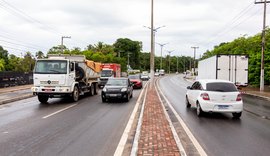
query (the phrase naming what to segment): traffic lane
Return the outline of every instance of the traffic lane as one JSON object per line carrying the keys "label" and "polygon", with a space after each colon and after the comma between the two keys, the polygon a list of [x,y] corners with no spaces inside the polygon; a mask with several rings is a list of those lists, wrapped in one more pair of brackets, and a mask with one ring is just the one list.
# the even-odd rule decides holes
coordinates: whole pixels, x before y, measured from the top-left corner
{"label": "traffic lane", "polygon": [[[31,117],[21,119],[2,126],[0,126],[0,149],[1,155],[111,155],[115,150],[124,130],[125,126],[134,107],[137,99],[141,90],[134,90],[134,94],[132,99],[128,103],[124,102],[108,103],[102,103],[100,95],[90,97],[86,97],[80,100],[76,106],[57,114],[44,119],[43,116],[45,112],[35,117],[37,118]],[[41,106],[40,111],[49,107],[53,107],[58,103],[53,105],[45,106]],[[70,103],[66,105],[71,105],[75,103]],[[54,112],[50,111],[47,115]]]}
{"label": "traffic lane", "polygon": [[161,79],[159,83],[162,91],[166,96],[169,100],[177,112],[181,117],[190,129],[203,148],[204,148],[208,155],[212,156],[219,155],[223,156],[232,155],[243,155],[247,156],[252,155],[267,155],[270,151],[269,147],[270,141],[270,124],[269,120],[263,119],[255,115],[245,111],[243,113],[241,119],[233,119],[231,114],[221,114],[215,113],[211,114],[207,114],[200,118],[196,114],[195,108],[187,109],[185,105],[185,98],[186,88],[185,84],[189,85],[186,81],[181,78],[181,76],[173,76],[171,77],[165,77]]}
{"label": "traffic lane", "polygon": [[255,97],[251,95],[243,94],[244,108],[245,110],[258,116],[262,118],[269,119],[270,119],[270,101],[264,99],[259,97]]}

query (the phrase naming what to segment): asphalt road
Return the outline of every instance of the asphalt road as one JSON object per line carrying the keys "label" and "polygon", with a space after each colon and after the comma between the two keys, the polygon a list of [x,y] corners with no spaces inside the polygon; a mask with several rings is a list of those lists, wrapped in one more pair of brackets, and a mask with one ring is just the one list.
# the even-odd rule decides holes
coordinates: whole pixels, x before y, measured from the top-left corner
{"label": "asphalt road", "polygon": [[113,155],[134,107],[137,99],[141,90],[134,90],[133,97],[128,103],[116,101],[108,103],[102,103],[100,95],[84,97],[74,104],[66,100],[56,99],[49,99],[49,105],[41,105],[35,96],[31,98],[3,105],[0,105],[0,156],[35,156],[40,155],[49,156],[53,155],[66,156],[96,156]]}
{"label": "asphalt road", "polygon": [[265,108],[270,105],[269,101],[265,101],[265,100],[247,96],[244,96],[244,109],[248,109],[250,111],[244,111],[240,119],[233,119],[231,114],[219,114],[215,113],[211,114],[207,114],[200,118],[196,114],[195,108],[187,109],[185,105],[185,99],[186,87],[191,84],[191,83],[183,79],[181,74],[176,76],[164,77],[160,79],[159,83],[162,91],[169,100],[177,112],[181,117],[209,156],[252,156],[257,155],[264,156],[268,156],[270,152],[270,120],[262,117],[265,115],[259,115],[256,113],[266,113],[266,111],[257,111],[255,106],[258,101],[264,103]]}

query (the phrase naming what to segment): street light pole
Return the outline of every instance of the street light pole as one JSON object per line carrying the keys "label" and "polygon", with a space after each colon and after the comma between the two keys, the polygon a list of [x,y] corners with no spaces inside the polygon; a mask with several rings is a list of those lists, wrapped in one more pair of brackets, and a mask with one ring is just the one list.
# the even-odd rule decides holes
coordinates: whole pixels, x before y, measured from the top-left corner
{"label": "street light pole", "polygon": [[63,43],[63,39],[66,38],[71,38],[71,36],[62,36],[61,39],[61,52],[63,55],[63,45],[64,47]]}
{"label": "street light pole", "polygon": [[196,61],[196,49],[200,48],[198,47],[190,47],[194,49],[194,63],[193,74],[195,75]]}
{"label": "street light pole", "polygon": [[156,44],[160,45],[161,49],[161,58],[160,69],[162,69],[162,55],[163,47],[168,44],[170,43],[160,44],[162,43],[158,43]]}
{"label": "street light pole", "polygon": [[256,2],[255,0],[255,4],[264,4],[264,8],[263,23],[262,38],[262,45],[261,43],[262,48],[260,49],[262,49],[261,56],[261,69],[260,84],[260,91],[264,91],[264,60],[265,44],[266,40],[265,38],[266,22],[266,7],[267,5],[265,4],[270,3],[270,1],[265,0],[263,1],[261,0],[261,2]]}
{"label": "street light pole", "polygon": [[174,50],[170,51],[166,51],[169,53],[169,75],[170,73],[170,55],[173,51]]}
{"label": "street light pole", "polygon": [[179,57],[177,55],[177,74],[178,72],[178,59]]}
{"label": "street light pole", "polygon": [[150,84],[150,88],[152,89],[154,85],[154,54],[155,56],[154,49],[154,13],[153,8],[154,10],[154,3],[153,5],[154,1],[152,0],[151,1],[151,47],[150,62],[150,77],[151,75]]}

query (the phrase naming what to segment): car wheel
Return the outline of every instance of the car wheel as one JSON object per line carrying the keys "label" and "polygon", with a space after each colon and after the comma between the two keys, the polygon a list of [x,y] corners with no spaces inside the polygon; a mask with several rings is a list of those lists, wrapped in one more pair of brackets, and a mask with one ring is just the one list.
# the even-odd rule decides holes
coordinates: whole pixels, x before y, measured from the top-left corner
{"label": "car wheel", "polygon": [[186,95],[186,107],[189,108],[191,107],[191,105],[188,100],[188,97]]}
{"label": "car wheel", "polygon": [[236,118],[240,118],[242,113],[243,112],[238,112],[240,113],[232,113],[233,117]]}
{"label": "car wheel", "polygon": [[39,100],[41,104],[46,104],[48,100],[49,97],[48,96],[44,96],[38,95],[38,100]]}
{"label": "car wheel", "polygon": [[127,93],[127,97],[125,98],[125,102],[129,102],[130,98],[130,97]]}
{"label": "car wheel", "polygon": [[106,98],[102,97],[102,101],[103,103],[106,102]]}
{"label": "car wheel", "polygon": [[203,115],[204,112],[203,112],[199,103],[198,101],[197,103],[197,110],[196,108],[197,112],[197,116],[199,116],[199,117]]}
{"label": "car wheel", "polygon": [[77,85],[76,87],[75,85],[74,90],[72,94],[72,99],[74,102],[78,101],[79,97],[79,91]]}

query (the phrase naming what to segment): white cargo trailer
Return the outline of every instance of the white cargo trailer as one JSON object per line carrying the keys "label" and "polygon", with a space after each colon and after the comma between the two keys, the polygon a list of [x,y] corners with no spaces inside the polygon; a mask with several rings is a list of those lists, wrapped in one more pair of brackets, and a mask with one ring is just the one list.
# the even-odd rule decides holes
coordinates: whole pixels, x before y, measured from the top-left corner
{"label": "white cargo trailer", "polygon": [[234,83],[238,86],[247,86],[248,84],[248,55],[215,55],[215,56],[199,61],[198,66],[198,75],[197,79],[215,79],[228,80]]}

